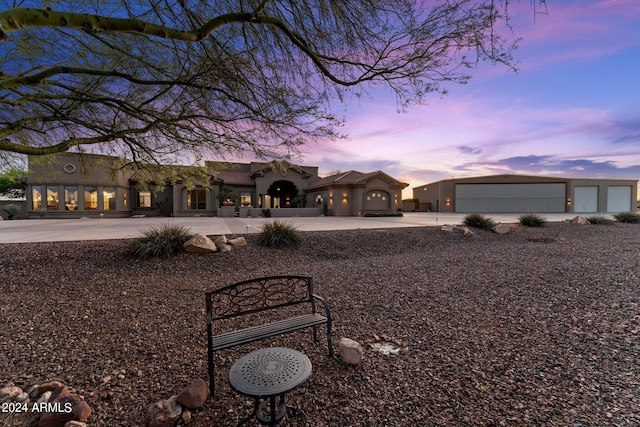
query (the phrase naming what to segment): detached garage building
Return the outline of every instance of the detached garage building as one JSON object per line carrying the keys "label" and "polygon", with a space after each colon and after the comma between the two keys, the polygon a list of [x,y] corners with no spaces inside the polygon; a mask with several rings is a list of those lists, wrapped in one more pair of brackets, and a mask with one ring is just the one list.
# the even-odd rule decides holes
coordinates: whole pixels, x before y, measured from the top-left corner
{"label": "detached garage building", "polygon": [[420,200],[420,211],[471,213],[475,212],[514,213],[584,213],[607,212],[614,213],[636,211],[637,180],[607,179],[580,179],[514,175],[505,174],[489,176],[443,180],[413,188],[413,198]]}

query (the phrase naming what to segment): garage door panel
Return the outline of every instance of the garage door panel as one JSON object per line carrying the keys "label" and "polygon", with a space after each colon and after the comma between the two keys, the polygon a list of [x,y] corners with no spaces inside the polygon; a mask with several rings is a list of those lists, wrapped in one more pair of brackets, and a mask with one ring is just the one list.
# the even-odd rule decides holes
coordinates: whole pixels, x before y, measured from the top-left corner
{"label": "garage door panel", "polygon": [[593,213],[598,212],[598,187],[594,186],[586,186],[582,187],[574,187],[574,212],[579,213]]}
{"label": "garage door panel", "polygon": [[513,213],[540,212],[565,212],[565,205],[566,183],[531,183],[529,184],[456,184],[456,212],[466,213],[471,212],[509,212]]}
{"label": "garage door panel", "polygon": [[632,210],[631,186],[609,186],[607,194],[607,212],[628,212]]}

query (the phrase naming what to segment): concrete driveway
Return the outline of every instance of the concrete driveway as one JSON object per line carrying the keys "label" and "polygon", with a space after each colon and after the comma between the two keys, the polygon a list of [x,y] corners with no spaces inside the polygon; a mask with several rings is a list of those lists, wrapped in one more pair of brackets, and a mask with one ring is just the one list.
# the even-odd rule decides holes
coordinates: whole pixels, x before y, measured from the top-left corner
{"label": "concrete driveway", "polygon": [[[114,239],[131,238],[139,236],[143,230],[164,224],[180,224],[194,232],[208,235],[256,233],[265,222],[274,220],[270,218],[167,217],[144,217],[146,218],[90,219],[40,219],[0,221],[0,243],[16,243]],[[436,226],[447,224],[461,224],[466,214],[432,213],[405,213],[403,217],[296,217],[279,219],[294,226],[301,231],[347,230],[348,229],[377,229],[407,227]],[[497,222],[510,223],[518,221],[519,214],[497,214],[483,214]],[[557,214],[539,214],[549,221],[561,221],[575,217],[576,213]]]}

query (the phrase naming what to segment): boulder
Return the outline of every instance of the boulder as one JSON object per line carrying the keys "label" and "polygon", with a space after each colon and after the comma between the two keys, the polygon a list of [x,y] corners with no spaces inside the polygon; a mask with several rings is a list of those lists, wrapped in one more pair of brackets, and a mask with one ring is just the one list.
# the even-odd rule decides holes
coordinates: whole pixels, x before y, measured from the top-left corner
{"label": "boulder", "polygon": [[146,427],[171,427],[180,419],[182,411],[182,406],[178,403],[176,394],[168,399],[164,399],[149,406],[144,417],[144,423]]}
{"label": "boulder", "polygon": [[441,229],[442,232],[445,233],[453,233],[454,229],[454,226],[452,225],[443,225]]}
{"label": "boulder", "polygon": [[0,401],[8,401],[12,400],[23,393],[23,390],[19,387],[11,385],[12,386],[6,386],[2,388],[0,388]]}
{"label": "boulder", "polygon": [[578,224],[583,225],[590,224],[589,220],[581,216],[577,216],[568,221],[572,224]]}
{"label": "boulder", "polygon": [[463,231],[463,235],[467,237],[473,236],[475,233],[467,227],[462,227],[461,230]]}
{"label": "boulder", "polygon": [[358,365],[362,361],[363,357],[363,348],[361,344],[354,340],[347,338],[342,338],[339,342],[339,351],[342,361],[348,364],[354,365]]}
{"label": "boulder", "polygon": [[70,393],[68,387],[61,387],[52,392],[51,397],[49,401],[49,405],[59,410],[57,411],[43,412],[38,423],[38,427],[56,427],[63,426],[70,421],[78,421],[83,422],[87,420],[91,413],[91,409],[87,403],[77,396]]}
{"label": "boulder", "polygon": [[247,245],[247,241],[246,241],[245,237],[240,236],[233,239],[231,239],[227,242],[233,246],[241,247]]}
{"label": "boulder", "polygon": [[40,384],[37,388],[37,392],[40,394],[50,391],[52,392],[60,388],[64,388],[64,384],[58,381],[53,381],[48,383]]}
{"label": "boulder", "polygon": [[229,252],[232,250],[232,246],[230,244],[226,243],[221,243],[216,245],[219,252],[224,253]]}
{"label": "boulder", "polygon": [[492,229],[492,231],[498,234],[502,234],[501,235],[509,233],[511,231],[511,227],[507,224],[503,224],[502,223],[495,225]]}
{"label": "boulder", "polygon": [[202,406],[206,400],[209,394],[209,388],[203,379],[197,379],[197,380],[188,385],[177,397],[177,401],[185,407],[191,409],[196,409]]}
{"label": "boulder", "polygon": [[223,243],[227,243],[228,239],[227,239],[226,235],[222,235],[220,236],[219,236],[214,239],[214,243],[217,245],[219,245]]}
{"label": "boulder", "polygon": [[184,247],[187,252],[194,253],[209,253],[217,251],[216,245],[205,235],[200,234],[196,234],[196,235],[184,243]]}

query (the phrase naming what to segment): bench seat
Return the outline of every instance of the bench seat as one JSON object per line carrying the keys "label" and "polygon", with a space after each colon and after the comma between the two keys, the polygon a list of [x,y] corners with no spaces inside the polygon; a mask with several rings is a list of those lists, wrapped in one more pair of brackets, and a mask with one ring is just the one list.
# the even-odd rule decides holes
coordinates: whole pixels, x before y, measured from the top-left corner
{"label": "bench seat", "polygon": [[224,349],[243,344],[302,329],[327,323],[327,317],[317,313],[312,313],[256,326],[212,336],[211,341],[211,347],[213,351]]}

